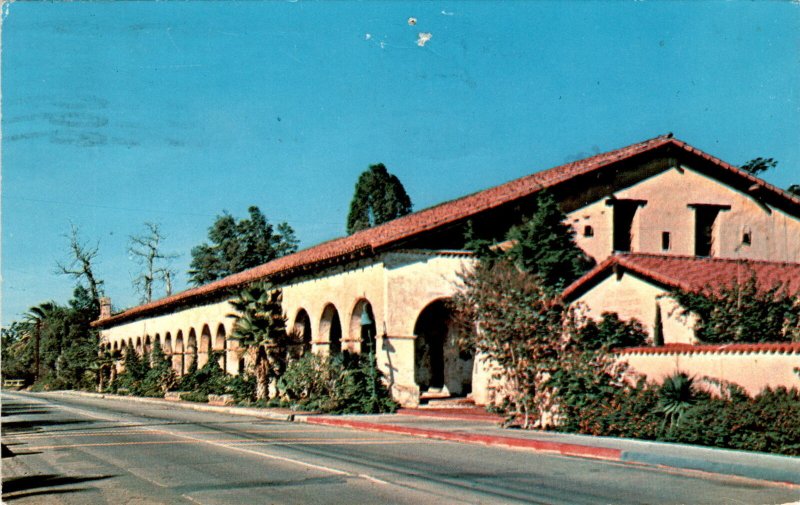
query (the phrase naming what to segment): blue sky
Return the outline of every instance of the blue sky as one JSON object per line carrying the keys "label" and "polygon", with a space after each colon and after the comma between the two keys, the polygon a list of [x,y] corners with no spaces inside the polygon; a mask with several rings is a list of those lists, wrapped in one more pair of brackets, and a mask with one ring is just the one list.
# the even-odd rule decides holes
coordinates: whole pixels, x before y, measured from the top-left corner
{"label": "blue sky", "polygon": [[[67,301],[74,281],[54,274],[55,261],[67,259],[65,234],[73,222],[88,241],[100,243],[97,270],[117,308],[133,305],[139,300],[130,283],[138,269],[127,253],[127,237],[142,231],[145,220],[159,223],[167,237],[164,251],[177,253],[178,288],[185,288],[191,247],[207,240],[207,229],[223,209],[243,218],[249,205],[258,205],[272,222],[289,221],[304,247],[341,235],[357,175],[371,163],[382,162],[405,183],[416,210],[562,163],[668,132],[735,165],[757,156],[774,156],[781,164],[764,178],[781,187],[800,182],[800,5],[796,2],[352,2],[166,2],[5,3],[2,36],[2,313],[4,325],[31,306],[49,299]],[[416,44],[420,32],[432,34],[423,48]]]}

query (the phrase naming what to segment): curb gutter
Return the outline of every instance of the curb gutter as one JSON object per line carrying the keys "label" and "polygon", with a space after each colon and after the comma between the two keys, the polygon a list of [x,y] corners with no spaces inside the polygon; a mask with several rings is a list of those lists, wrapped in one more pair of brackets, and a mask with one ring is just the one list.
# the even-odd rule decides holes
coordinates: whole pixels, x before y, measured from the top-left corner
{"label": "curb gutter", "polygon": [[526,449],[564,455],[616,461],[621,461],[622,451],[618,449],[580,445],[576,444],[553,442],[489,435],[482,435],[416,428],[325,417],[296,416],[295,421],[313,424],[335,426],[370,431],[407,435],[440,440],[513,448]]}

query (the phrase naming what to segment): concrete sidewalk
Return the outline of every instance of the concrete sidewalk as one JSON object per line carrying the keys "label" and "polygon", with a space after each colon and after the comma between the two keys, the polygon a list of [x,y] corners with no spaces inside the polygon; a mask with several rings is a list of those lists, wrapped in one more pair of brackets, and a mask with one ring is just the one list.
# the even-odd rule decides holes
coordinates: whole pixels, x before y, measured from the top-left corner
{"label": "concrete sidewalk", "polygon": [[371,415],[344,415],[338,416],[296,412],[285,409],[271,409],[213,406],[189,402],[78,392],[62,392],[68,394],[164,405],[201,411],[250,416],[283,421],[291,421],[428,438],[456,442],[478,444],[573,456],[706,472],[800,485],[800,458],[761,453],[627,439],[570,434],[533,430],[505,429],[498,426],[503,418],[477,409],[402,409],[395,414]]}

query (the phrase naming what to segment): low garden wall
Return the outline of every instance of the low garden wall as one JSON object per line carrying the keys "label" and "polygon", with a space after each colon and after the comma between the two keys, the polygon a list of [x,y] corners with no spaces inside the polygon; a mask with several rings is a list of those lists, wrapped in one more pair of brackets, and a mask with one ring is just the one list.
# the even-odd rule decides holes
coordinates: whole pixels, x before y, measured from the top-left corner
{"label": "low garden wall", "polygon": [[674,344],[656,347],[643,347],[626,349],[619,352],[618,356],[621,361],[626,361],[635,372],[646,375],[649,379],[659,382],[677,372],[683,372],[698,379],[705,377],[732,382],[742,387],[751,395],[755,395],[766,387],[776,387],[780,386],[800,388],[800,342],[792,343],[706,345]]}

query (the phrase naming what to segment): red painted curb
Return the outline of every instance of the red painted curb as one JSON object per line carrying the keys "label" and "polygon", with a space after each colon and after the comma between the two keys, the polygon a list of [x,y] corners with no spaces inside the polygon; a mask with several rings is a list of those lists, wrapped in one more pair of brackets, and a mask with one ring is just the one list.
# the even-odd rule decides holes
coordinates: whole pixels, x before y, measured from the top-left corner
{"label": "red painted curb", "polygon": [[392,433],[434,439],[467,443],[516,448],[574,456],[606,460],[621,461],[622,450],[616,449],[588,446],[566,443],[552,442],[508,437],[441,431],[360,421],[323,417],[307,417],[306,422],[310,424],[326,425],[387,433]]}

